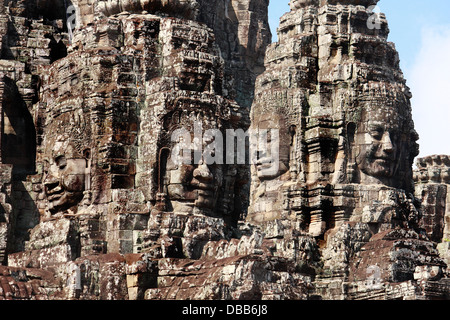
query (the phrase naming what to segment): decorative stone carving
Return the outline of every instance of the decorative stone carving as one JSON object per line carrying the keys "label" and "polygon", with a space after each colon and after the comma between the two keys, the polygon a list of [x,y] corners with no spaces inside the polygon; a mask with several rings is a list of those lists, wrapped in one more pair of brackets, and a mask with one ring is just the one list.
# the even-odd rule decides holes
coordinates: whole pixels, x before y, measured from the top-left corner
{"label": "decorative stone carving", "polygon": [[421,226],[425,229],[428,236],[434,241],[438,243],[438,248],[441,255],[448,265],[450,258],[450,232],[449,228],[450,224],[450,190],[449,186],[450,160],[448,155],[434,155],[428,157],[417,159],[417,167],[414,171],[414,178],[416,186],[415,191],[416,197],[421,200],[423,216],[421,222]]}
{"label": "decorative stone carving", "polygon": [[139,13],[146,11],[150,13],[163,12],[167,12],[172,14],[178,12],[182,12],[188,17],[195,18],[196,16],[195,11],[198,10],[198,2],[194,0],[126,0],[112,1],[109,0],[105,1],[98,1],[97,5],[100,12],[107,16],[110,16],[122,12]]}
{"label": "decorative stone carving", "polygon": [[62,114],[55,119],[51,119],[51,123],[47,127],[48,131],[45,136],[43,145],[44,153],[46,157],[44,161],[44,174],[43,178],[44,190],[48,203],[48,209],[53,214],[67,210],[76,208],[83,199],[85,192],[88,192],[90,188],[91,162],[90,137],[90,122],[85,120],[82,110],[78,110],[82,112],[71,112]]}
{"label": "decorative stone carving", "polygon": [[[346,282],[350,263],[365,244],[380,233],[396,229],[422,231],[420,206],[412,194],[414,190],[412,164],[418,153],[417,136],[411,116],[410,94],[400,70],[396,50],[387,42],[388,28],[384,15],[378,15],[379,28],[368,28],[367,23],[371,13],[368,7],[379,1],[291,1],[291,11],[282,17],[279,29],[279,42],[268,47],[266,55],[266,71],[258,77],[252,109],[252,126],[258,126],[260,116],[265,119],[276,119],[283,115],[282,127],[275,123],[274,127],[292,134],[280,144],[290,147],[288,173],[268,177],[263,182],[258,176],[258,166],[252,166],[251,203],[247,220],[264,228],[275,219],[321,242],[323,267],[318,273],[315,283],[318,295],[330,298],[345,298],[347,293],[325,289]],[[415,271],[413,266],[407,275],[412,279]]]}
{"label": "decorative stone carving", "polygon": [[[120,1],[74,0],[70,2],[10,0],[0,6],[2,54],[0,61],[1,143],[0,164],[0,262],[1,298],[84,299],[442,299],[448,298],[450,283],[446,269],[449,261],[448,230],[448,156],[421,158],[413,175],[412,163],[418,152],[417,137],[411,115],[410,93],[400,69],[398,53],[387,40],[389,30],[384,14],[378,14],[375,29],[368,25],[376,0],[291,0],[291,10],[281,18],[278,42],[271,45],[267,19],[268,0]],[[236,140],[237,129],[244,134],[257,132],[266,148],[254,148],[254,138]],[[63,22],[77,20],[76,28],[69,31]],[[240,163],[244,155],[257,161]]]}
{"label": "decorative stone carving", "polygon": [[381,184],[410,191],[411,184],[400,183],[400,175],[404,176],[405,172],[404,163],[409,163],[417,154],[417,148],[416,141],[418,137],[413,127],[411,116],[405,107],[409,105],[408,95],[404,93],[405,89],[402,85],[394,86],[387,83],[379,83],[360,98],[362,106],[359,112],[358,124],[353,128],[347,126],[351,150],[350,163],[354,161],[357,169],[353,182],[358,182],[362,184]]}

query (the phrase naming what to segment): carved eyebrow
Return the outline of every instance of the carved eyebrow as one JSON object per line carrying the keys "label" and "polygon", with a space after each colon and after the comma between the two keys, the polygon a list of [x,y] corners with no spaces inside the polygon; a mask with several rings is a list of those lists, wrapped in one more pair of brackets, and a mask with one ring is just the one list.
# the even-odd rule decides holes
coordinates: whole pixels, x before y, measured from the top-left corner
{"label": "carved eyebrow", "polygon": [[385,126],[381,123],[372,123],[370,124],[369,124],[368,128],[370,131],[374,131],[383,132],[385,131]]}
{"label": "carved eyebrow", "polygon": [[385,123],[381,121],[369,121],[368,123],[369,127],[384,127]]}

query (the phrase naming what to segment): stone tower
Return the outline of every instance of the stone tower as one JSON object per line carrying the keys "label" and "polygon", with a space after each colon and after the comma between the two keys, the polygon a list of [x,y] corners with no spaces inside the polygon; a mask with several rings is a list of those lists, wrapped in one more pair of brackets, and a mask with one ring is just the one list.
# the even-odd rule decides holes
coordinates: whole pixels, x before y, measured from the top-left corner
{"label": "stone tower", "polygon": [[[316,294],[327,299],[392,298],[399,295],[416,297],[413,283],[409,291],[397,292],[390,283],[416,280],[423,270],[434,270],[434,280],[441,278],[446,267],[438,253],[433,239],[427,238],[424,232],[421,206],[414,196],[413,162],[418,153],[417,136],[412,119],[410,99],[411,94],[399,66],[399,57],[393,44],[387,41],[389,30],[384,14],[375,14],[373,10],[378,1],[312,1],[301,0],[290,2],[291,11],[282,17],[278,30],[279,42],[269,45],[265,60],[265,71],[257,79],[251,114],[251,127],[256,130],[270,127],[279,129],[279,154],[262,154],[253,166],[248,221],[260,226],[268,234],[273,233],[273,226],[277,224],[279,239],[288,230],[293,230],[315,243],[321,266],[316,275],[315,282]],[[395,260],[387,257],[400,248],[416,256],[423,245],[426,249],[422,254],[429,264],[402,256]],[[280,160],[277,174],[263,175],[264,169],[275,155]],[[447,284],[443,282],[442,286],[429,296],[441,295]],[[300,239],[293,237],[294,244]],[[372,256],[384,257],[378,260]]]}
{"label": "stone tower", "polygon": [[[444,299],[449,297],[448,256],[448,156],[436,156],[419,160],[414,173],[413,162],[418,153],[417,137],[411,115],[410,93],[399,66],[399,58],[393,44],[387,41],[389,31],[385,15],[373,13],[377,0],[291,0],[290,11],[281,18],[278,42],[269,45],[268,0],[66,0],[8,0],[0,5],[0,95],[1,99],[0,136],[0,298],[12,299],[149,300],[196,300],[421,299]],[[271,129],[265,140],[278,148],[257,150],[255,162],[245,164],[223,161],[230,149],[215,148],[228,131],[256,132]],[[244,155],[254,157],[251,138]]]}

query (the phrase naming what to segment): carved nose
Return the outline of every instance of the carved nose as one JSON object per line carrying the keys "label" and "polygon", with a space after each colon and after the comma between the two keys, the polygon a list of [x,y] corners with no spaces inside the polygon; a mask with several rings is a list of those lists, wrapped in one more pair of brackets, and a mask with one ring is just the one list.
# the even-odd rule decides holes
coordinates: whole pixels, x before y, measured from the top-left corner
{"label": "carved nose", "polygon": [[394,148],[390,134],[387,131],[383,136],[382,145],[383,143],[383,151],[387,153],[392,153],[394,150]]}
{"label": "carved nose", "polygon": [[214,178],[214,177],[210,170],[208,166],[202,162],[200,162],[198,167],[194,170],[193,175],[196,180],[204,182],[208,181],[212,181]]}

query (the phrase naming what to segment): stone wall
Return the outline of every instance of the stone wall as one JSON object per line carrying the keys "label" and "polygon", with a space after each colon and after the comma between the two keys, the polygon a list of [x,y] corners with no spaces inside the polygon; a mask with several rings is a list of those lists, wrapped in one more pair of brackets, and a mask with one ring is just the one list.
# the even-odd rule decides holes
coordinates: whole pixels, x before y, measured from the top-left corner
{"label": "stone wall", "polygon": [[0,195],[1,200],[0,217],[0,262],[3,266],[7,261],[7,254],[10,249],[9,239],[13,230],[12,226],[13,224],[11,213],[12,209],[10,197],[11,193],[11,181],[12,167],[9,165],[0,165],[1,188]]}
{"label": "stone wall", "polygon": [[[0,5],[0,30],[2,47],[0,63],[1,130],[0,135],[0,299],[155,300],[199,300],[420,299],[449,299],[449,227],[448,156],[420,158],[414,175],[412,164],[418,152],[410,102],[411,94],[401,71],[395,46],[387,41],[389,30],[384,14],[377,16],[380,28],[370,28],[367,23],[376,0],[359,1],[291,0],[291,10],[281,18],[277,42],[269,45],[268,0],[184,1],[134,0],[96,1],[10,0]],[[276,129],[269,141],[279,144],[279,153],[259,150],[255,163],[222,163],[220,149],[208,154],[217,161],[210,163],[202,152],[221,138],[204,133]],[[276,157],[279,161],[276,171],[265,171]],[[254,152],[249,140],[247,157]],[[185,162],[176,161],[181,154]]]}
{"label": "stone wall", "polygon": [[449,263],[449,254],[450,232],[449,228],[450,218],[450,191],[449,186],[450,182],[449,177],[450,160],[448,156],[444,155],[436,155],[417,159],[417,167],[414,173],[414,177],[416,185],[416,197],[421,200],[423,213],[423,220],[422,225],[431,239],[435,242],[439,243],[438,247],[444,259]]}

